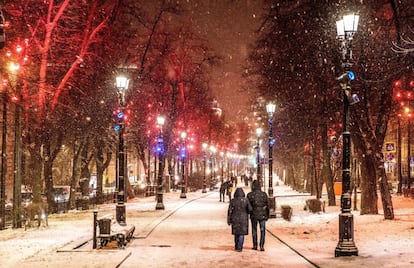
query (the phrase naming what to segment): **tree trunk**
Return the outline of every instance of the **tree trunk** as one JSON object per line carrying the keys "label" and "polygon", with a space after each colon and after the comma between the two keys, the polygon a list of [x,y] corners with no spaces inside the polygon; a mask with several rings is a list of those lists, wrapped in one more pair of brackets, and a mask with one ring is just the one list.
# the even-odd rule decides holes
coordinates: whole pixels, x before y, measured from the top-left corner
{"label": "tree trunk", "polygon": [[381,198],[383,207],[384,215],[384,219],[393,220],[394,218],[394,214],[392,200],[390,192],[389,185],[387,179],[384,165],[382,157],[379,161],[380,163],[378,172],[380,176],[379,186],[381,194]]}
{"label": "tree trunk", "polygon": [[82,149],[82,145],[80,145],[77,149],[75,143],[74,147],[75,147],[74,151],[75,150],[72,161],[72,170],[71,183],[70,185],[71,189],[69,199],[69,205],[71,209],[75,208],[76,194],[76,189],[78,182],[79,174],[80,176],[79,169],[79,161],[80,153]]}
{"label": "tree trunk", "polygon": [[132,187],[131,186],[129,179],[127,179],[125,180],[126,192],[128,196],[128,198],[132,198],[131,199],[136,197],[135,193]]}
{"label": "tree trunk", "polygon": [[375,161],[373,158],[372,154],[368,154],[363,160],[366,164],[362,166],[362,174],[363,174],[361,182],[361,215],[368,214],[378,214],[378,208],[377,204],[378,198],[377,194],[376,177],[376,170]]}
{"label": "tree trunk", "polygon": [[319,183],[317,175],[316,158],[316,153],[315,151],[316,149],[314,144],[313,146],[311,146],[312,167],[312,180],[311,195],[315,195],[317,199],[318,193],[318,183]]}
{"label": "tree trunk", "polygon": [[306,184],[305,191],[311,193],[312,191],[312,166],[310,162],[310,153],[309,151],[305,151],[304,164],[304,176],[306,179]]}
{"label": "tree trunk", "polygon": [[333,184],[334,185],[332,172],[330,162],[330,152],[328,146],[328,134],[327,136],[328,130],[327,125],[328,124],[324,123],[321,125],[322,151],[323,158],[322,177],[322,181],[325,182],[327,191],[328,199],[328,206],[334,206],[336,205],[336,201]]}
{"label": "tree trunk", "polygon": [[89,197],[89,188],[90,176],[89,165],[88,150],[88,146],[86,145],[82,148],[81,159],[81,168],[80,187],[81,187],[82,197]]}
{"label": "tree trunk", "polygon": [[296,189],[296,180],[294,171],[294,167],[291,165],[289,165],[288,170],[287,178],[288,182],[288,185],[290,185],[292,189]]}
{"label": "tree trunk", "polygon": [[48,205],[51,211],[54,212],[56,206],[54,198],[54,192],[53,177],[52,173],[53,163],[53,159],[51,151],[51,145],[50,138],[44,142],[44,149],[43,154],[44,156],[43,169],[46,189],[45,190],[47,198]]}
{"label": "tree trunk", "polygon": [[54,198],[53,178],[52,175],[52,161],[51,161],[48,159],[44,161],[44,166],[43,164],[44,169],[45,187],[46,187],[45,191],[47,198],[48,205],[51,211],[55,211],[55,206],[56,206]]}
{"label": "tree trunk", "polygon": [[39,203],[43,200],[41,200],[41,196],[43,188],[42,173],[41,175],[42,165],[42,161],[40,145],[36,144],[35,148],[30,149],[30,156],[29,160],[30,174],[33,178],[32,183],[33,203]]}
{"label": "tree trunk", "polygon": [[95,153],[96,152],[95,158],[96,160],[96,166],[97,186],[96,193],[97,203],[102,203],[103,201],[103,174],[105,170],[109,165],[111,159],[112,153],[108,151],[107,156],[105,161],[103,153],[103,148],[104,146],[102,141],[101,140],[96,143]]}
{"label": "tree trunk", "polygon": [[[142,164],[144,169],[145,174],[147,174],[146,179],[147,184],[149,184],[150,180],[150,174],[149,169],[151,152],[149,148],[151,147],[149,142],[148,149],[148,155],[145,154],[145,152],[146,148],[140,144],[136,145],[135,148],[138,155],[138,157]],[[147,160],[146,158],[147,156]]]}

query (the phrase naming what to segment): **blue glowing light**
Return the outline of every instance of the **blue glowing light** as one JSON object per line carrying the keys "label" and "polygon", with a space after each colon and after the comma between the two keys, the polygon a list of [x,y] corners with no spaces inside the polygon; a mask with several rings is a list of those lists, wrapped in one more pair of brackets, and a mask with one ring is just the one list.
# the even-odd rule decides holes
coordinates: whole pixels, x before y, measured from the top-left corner
{"label": "blue glowing light", "polygon": [[355,79],[355,75],[353,71],[348,71],[348,76],[349,80],[354,80]]}

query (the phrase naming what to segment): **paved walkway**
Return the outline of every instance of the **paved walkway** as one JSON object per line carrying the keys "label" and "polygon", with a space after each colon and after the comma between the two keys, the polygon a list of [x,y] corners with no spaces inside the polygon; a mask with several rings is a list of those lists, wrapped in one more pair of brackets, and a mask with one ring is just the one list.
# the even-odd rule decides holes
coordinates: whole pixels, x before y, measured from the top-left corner
{"label": "paved walkway", "polygon": [[[230,228],[226,222],[228,203],[219,202],[217,192],[210,192],[205,194],[199,193],[188,193],[186,199],[179,198],[179,193],[168,193],[164,195],[165,210],[156,211],[154,197],[144,198],[139,198],[127,204],[127,223],[136,225],[135,238],[123,249],[117,249],[115,243],[103,249],[92,250],[92,242],[89,235],[92,228],[92,211],[84,212],[79,216],[83,221],[73,221],[77,224],[84,226],[85,231],[74,234],[72,240],[64,245],[50,244],[34,252],[22,252],[22,258],[14,263],[9,263],[10,267],[61,267],[143,267],[147,268],[178,267],[182,268],[189,267],[314,267],[277,240],[268,235],[264,252],[252,250],[251,235],[246,236],[243,253],[234,251],[234,243]],[[102,216],[112,212],[115,204],[100,206],[98,215]],[[53,223],[55,219],[51,219],[50,229],[38,230],[32,233],[44,232],[40,239],[53,239],[53,237],[44,237],[54,228]],[[69,215],[61,215],[68,221]],[[88,218],[91,222],[87,227]],[[61,225],[67,224],[62,221]]]}
{"label": "paved walkway", "polygon": [[206,267],[313,267],[304,260],[278,241],[268,236],[265,252],[252,250],[251,236],[246,236],[243,252],[235,252],[230,227],[226,222],[228,203],[218,202],[217,194],[213,193],[191,201],[161,222],[157,227],[146,239],[134,241],[128,249],[132,254],[125,261],[121,267]]}
{"label": "paved walkway", "polygon": [[[409,239],[401,240],[398,234],[406,232],[410,225],[410,219],[405,209],[400,216],[407,219],[407,223],[400,221],[398,225],[380,220],[380,215],[366,218],[375,223],[389,224],[389,230],[393,230],[394,236],[387,234],[386,250],[387,254],[381,254],[381,239],[376,242],[359,234],[360,257],[352,257],[334,258],[334,250],[338,241],[338,217],[339,207],[327,207],[330,212],[313,215],[303,209],[306,199],[310,198],[308,194],[301,194],[293,191],[287,186],[281,185],[274,188],[277,202],[278,218],[268,220],[265,248],[264,252],[251,250],[251,233],[246,237],[243,252],[234,252],[234,243],[230,228],[226,223],[226,217],[228,202],[219,202],[219,192],[197,193],[188,193],[186,199],[182,199],[179,192],[164,193],[165,210],[155,210],[155,197],[137,198],[127,203],[127,223],[135,225],[136,229],[133,240],[123,249],[118,249],[115,243],[101,249],[92,249],[93,210],[85,211],[72,211],[66,214],[53,214],[49,220],[49,227],[24,231],[20,229],[7,229],[0,232],[0,267],[36,268],[41,267],[84,267],[88,268],[103,267],[185,268],[196,267],[241,267],[245,268],[262,267],[284,267],[288,268],[305,267],[339,267],[343,268],[360,267],[407,267],[413,263],[412,254],[398,251],[401,247],[392,248],[395,243],[406,243],[408,249],[412,247]],[[291,223],[280,218],[280,207],[285,204],[293,206],[293,216]],[[98,216],[102,216],[115,213],[115,204],[99,205]],[[387,256],[394,256],[387,252],[394,252],[400,254],[390,263]],[[372,244],[378,248],[379,254],[371,250]],[[358,224],[358,230],[364,231],[365,226]],[[399,232],[394,229],[401,225]]]}

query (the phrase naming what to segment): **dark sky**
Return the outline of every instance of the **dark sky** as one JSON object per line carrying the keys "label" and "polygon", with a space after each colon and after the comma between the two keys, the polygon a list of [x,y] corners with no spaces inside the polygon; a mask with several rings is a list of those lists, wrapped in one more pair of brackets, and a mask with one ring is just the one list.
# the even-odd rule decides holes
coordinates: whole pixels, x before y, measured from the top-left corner
{"label": "dark sky", "polygon": [[184,0],[182,4],[185,8],[190,10],[190,14],[196,32],[202,36],[205,36],[211,43],[212,48],[223,57],[225,64],[214,71],[213,80],[211,84],[214,95],[216,96],[227,118],[233,121],[239,121],[239,116],[245,116],[248,112],[248,98],[247,87],[254,91],[250,86],[243,83],[241,76],[244,71],[243,67],[244,61],[249,52],[249,47],[256,38],[255,33],[259,26],[263,9],[262,0]]}

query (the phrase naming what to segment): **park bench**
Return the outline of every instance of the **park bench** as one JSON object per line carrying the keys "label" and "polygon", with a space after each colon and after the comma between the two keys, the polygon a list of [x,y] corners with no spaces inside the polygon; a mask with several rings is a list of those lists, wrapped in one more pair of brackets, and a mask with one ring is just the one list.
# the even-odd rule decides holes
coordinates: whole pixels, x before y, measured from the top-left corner
{"label": "park bench", "polygon": [[[98,219],[97,216],[97,212],[94,212],[95,225],[94,232],[94,241],[98,241],[101,248],[107,245],[109,242],[116,241],[118,248],[124,248],[129,241],[133,238],[133,234],[135,230],[135,225],[121,225],[113,219],[112,215],[106,215]],[[99,231],[98,235],[96,235],[96,227],[98,227]],[[93,248],[96,248],[95,244]]]}
{"label": "park bench", "polygon": [[304,210],[308,210],[313,213],[325,212],[325,201],[321,201],[320,199],[307,199],[304,208]]}

